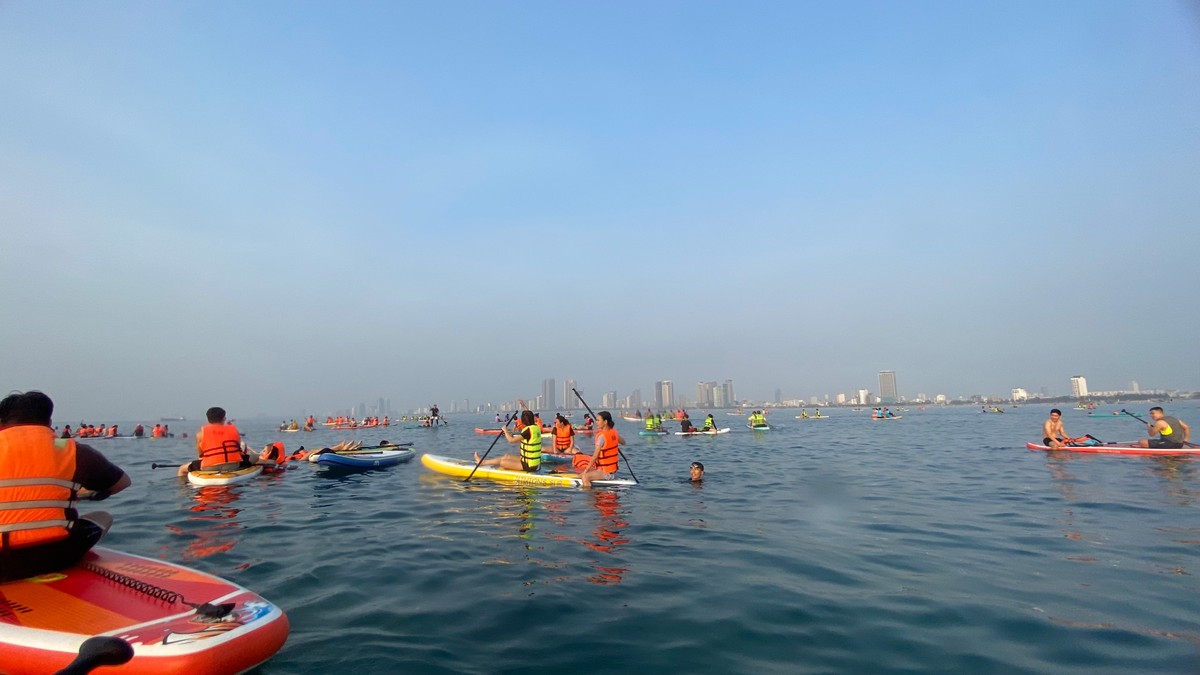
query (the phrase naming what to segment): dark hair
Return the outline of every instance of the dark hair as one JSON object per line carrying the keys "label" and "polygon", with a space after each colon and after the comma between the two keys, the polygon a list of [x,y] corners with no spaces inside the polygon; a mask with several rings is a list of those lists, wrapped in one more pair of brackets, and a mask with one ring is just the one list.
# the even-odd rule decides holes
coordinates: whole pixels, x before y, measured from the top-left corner
{"label": "dark hair", "polygon": [[1056,408],[1055,408],[1050,411],[1050,414],[1054,414],[1056,413],[1060,415],[1062,414],[1060,410]]}
{"label": "dark hair", "polygon": [[597,417],[603,419],[610,427],[613,426],[613,420],[611,414],[607,411],[601,411],[597,413]]}
{"label": "dark hair", "polygon": [[701,462],[697,461],[693,461],[691,465],[692,468],[698,468],[702,471],[704,471],[704,466]]}
{"label": "dark hair", "polygon": [[562,423],[563,424],[569,424],[568,420],[561,414],[556,414],[556,419],[557,421]]}
{"label": "dark hair", "polygon": [[206,411],[206,417],[208,422],[213,424],[223,422],[226,417],[226,411],[222,408],[213,406]]}
{"label": "dark hair", "polygon": [[534,424],[536,420],[533,412],[529,410],[526,410],[521,413],[520,420],[524,425],[528,426]]}
{"label": "dark hair", "polygon": [[30,391],[25,393],[15,392],[0,401],[0,426],[31,425],[39,425],[50,426],[53,412],[53,402],[47,395],[39,391]]}
{"label": "dark hair", "polygon": [[1164,412],[1162,407],[1156,406],[1151,408],[1150,407],[1150,412],[1152,412],[1156,410],[1160,412]]}

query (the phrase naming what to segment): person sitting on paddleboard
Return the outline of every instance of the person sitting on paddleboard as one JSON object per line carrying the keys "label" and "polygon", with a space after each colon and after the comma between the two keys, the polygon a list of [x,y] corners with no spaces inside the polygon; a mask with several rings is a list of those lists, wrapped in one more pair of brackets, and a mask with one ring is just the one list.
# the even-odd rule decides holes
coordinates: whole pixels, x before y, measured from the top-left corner
{"label": "person sitting on paddleboard", "polygon": [[698,432],[698,431],[687,418],[680,421],[681,425],[681,431],[684,433],[694,433]]}
{"label": "person sitting on paddleboard", "polygon": [[595,426],[595,422],[589,414],[585,414],[584,420],[582,428],[585,430],[592,430]]}
{"label": "person sitting on paddleboard", "polygon": [[693,461],[690,466],[690,482],[694,483],[698,483],[702,482],[704,473],[704,465],[698,461]]}
{"label": "person sitting on paddleboard", "polygon": [[704,427],[703,425],[702,431],[707,432],[711,431],[715,432],[717,430],[714,418],[712,414],[708,414],[704,422]]}
{"label": "person sitting on paddleboard", "polygon": [[540,466],[542,450],[541,437],[541,429],[533,412],[527,409],[521,413],[520,420],[523,425],[518,435],[513,435],[509,430],[507,425],[501,428],[508,443],[520,443],[520,450],[519,454],[506,454],[499,458],[481,461],[477,453],[475,453],[475,460],[478,466],[495,466],[512,471],[537,472]]}
{"label": "person sitting on paddleboard", "polygon": [[231,471],[252,466],[247,450],[236,427],[226,422],[226,411],[219,407],[211,407],[206,412],[207,424],[198,431],[195,437],[199,458],[179,467],[178,476],[184,476],[191,471]]}
{"label": "person sitting on paddleboard", "polygon": [[1152,436],[1158,434],[1158,438],[1143,439],[1139,441],[1139,446],[1143,448],[1170,449],[1179,449],[1189,442],[1190,436],[1190,426],[1173,416],[1166,416],[1162,408],[1157,406],[1150,409],[1150,416],[1154,421],[1147,425],[1148,434]]}
{"label": "person sitting on paddleboard", "polygon": [[101,538],[112,524],[112,517],[103,511],[78,515],[74,507],[81,497],[99,500],[125,489],[131,484],[130,476],[91,447],[68,439],[56,439],[51,424],[53,401],[40,391],[11,394],[0,401],[0,581],[14,580],[56,571],[77,563]]}
{"label": "person sitting on paddleboard", "polygon": [[556,415],[553,433],[554,440],[553,451],[554,454],[575,454],[579,452],[575,446],[573,439],[575,432],[570,422],[560,414]]}
{"label": "person sitting on paddleboard", "polygon": [[602,410],[597,415],[599,419],[599,427],[594,436],[596,450],[593,455],[577,454],[571,463],[578,474],[584,487],[591,487],[591,481],[611,478],[618,468],[619,446],[626,444],[614,427],[611,413]]}
{"label": "person sitting on paddleboard", "polygon": [[1061,420],[1061,411],[1056,408],[1050,411],[1049,418],[1043,423],[1043,444],[1053,449],[1058,449],[1071,439],[1065,431],[1064,425]]}

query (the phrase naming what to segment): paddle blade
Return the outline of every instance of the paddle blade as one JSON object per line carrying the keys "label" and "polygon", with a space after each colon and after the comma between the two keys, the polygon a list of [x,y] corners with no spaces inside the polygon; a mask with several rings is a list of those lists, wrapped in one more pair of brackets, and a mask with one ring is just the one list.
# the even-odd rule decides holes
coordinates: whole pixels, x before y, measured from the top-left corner
{"label": "paddle blade", "polygon": [[81,644],[77,657],[64,669],[57,671],[56,675],[85,675],[94,669],[103,666],[114,666],[126,663],[132,659],[134,655],[133,647],[127,642],[119,638],[106,636],[91,637]]}

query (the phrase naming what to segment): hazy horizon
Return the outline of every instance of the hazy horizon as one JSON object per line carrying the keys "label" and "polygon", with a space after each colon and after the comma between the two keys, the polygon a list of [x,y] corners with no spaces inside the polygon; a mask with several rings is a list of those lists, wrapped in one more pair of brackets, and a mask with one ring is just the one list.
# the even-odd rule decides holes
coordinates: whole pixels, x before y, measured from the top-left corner
{"label": "hazy horizon", "polygon": [[691,399],[697,381],[733,379],[737,397],[765,400],[877,390],[879,370],[895,370],[901,395],[1006,395],[1013,387],[1062,394],[1077,373],[1095,390],[1200,389],[1194,338],[1200,322],[1187,300],[1200,231],[1200,13],[1192,4],[1121,1],[1042,3],[543,3],[70,3],[53,1],[0,4],[0,220],[3,224],[0,389],[46,391],[66,419],[198,418],[214,404],[241,416],[341,409],[387,397],[399,411],[455,398],[497,402],[538,395],[543,378],[574,379],[589,397],[639,388],[650,401],[655,380],[671,379]]}

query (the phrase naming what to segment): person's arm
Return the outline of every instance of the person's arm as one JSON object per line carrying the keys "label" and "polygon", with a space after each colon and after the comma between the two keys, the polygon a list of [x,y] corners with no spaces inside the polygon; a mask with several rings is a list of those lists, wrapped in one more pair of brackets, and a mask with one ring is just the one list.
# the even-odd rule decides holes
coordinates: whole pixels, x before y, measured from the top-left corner
{"label": "person's arm", "polygon": [[1183,430],[1183,435],[1182,439],[1184,443],[1188,443],[1190,438],[1190,426],[1185,423],[1181,420],[1178,421]]}
{"label": "person's arm", "polygon": [[86,445],[78,445],[76,452],[76,464],[74,481],[85,489],[79,492],[80,497],[103,499],[112,494],[122,491],[131,485],[131,479],[127,474],[97,451]]}

